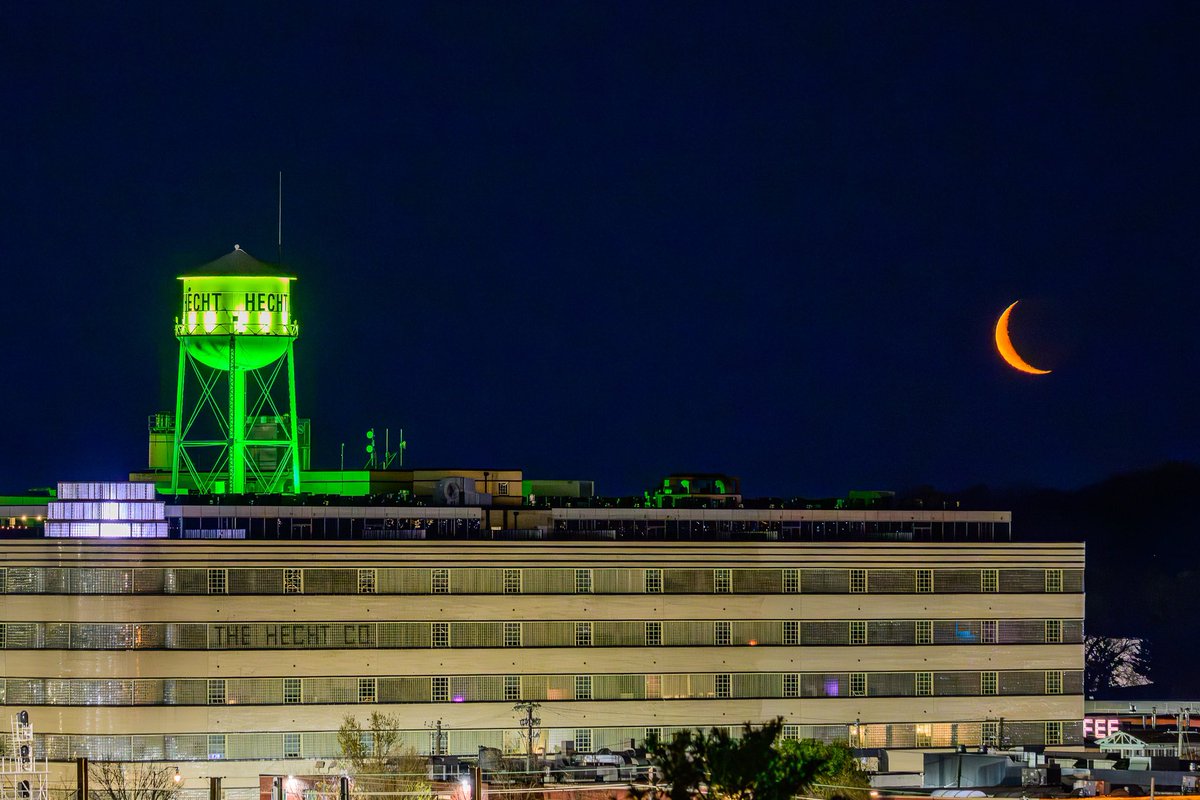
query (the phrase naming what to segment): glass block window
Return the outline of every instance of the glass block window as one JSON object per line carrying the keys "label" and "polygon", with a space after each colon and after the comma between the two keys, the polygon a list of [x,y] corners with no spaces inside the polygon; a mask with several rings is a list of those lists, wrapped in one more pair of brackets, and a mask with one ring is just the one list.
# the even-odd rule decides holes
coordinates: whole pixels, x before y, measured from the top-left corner
{"label": "glass block window", "polygon": [[574,729],[574,746],[576,751],[586,753],[592,751],[593,742],[591,729]]}
{"label": "glass block window", "polygon": [[505,569],[503,575],[503,589],[505,594],[518,594],[522,592],[521,569]]}
{"label": "glass block window", "polygon": [[357,573],[358,583],[358,594],[375,594],[377,587],[377,571],[374,569],[359,569]]}
{"label": "glass block window", "polygon": [[997,676],[997,672],[993,671],[985,671],[980,673],[980,694],[985,696],[990,695],[996,695],[998,683]]}
{"label": "glass block window", "polygon": [[577,622],[575,625],[575,646],[591,646],[593,639],[593,624],[590,622]]}
{"label": "glass block window", "polygon": [[449,699],[449,679],[446,677],[433,677],[431,680],[431,700],[434,702],[447,702]]}
{"label": "glass block window", "polygon": [[1045,641],[1048,643],[1062,643],[1062,620],[1045,620]]}
{"label": "glass block window", "polygon": [[357,684],[357,698],[359,703],[373,703],[377,702],[377,678],[359,678]]}
{"label": "glass block window", "polygon": [[503,641],[505,647],[520,647],[522,642],[521,629],[521,623],[517,622],[505,622],[503,625]]}
{"label": "glass block window", "polygon": [[796,673],[784,673],[782,677],[783,696],[787,698],[799,697],[799,675]]}
{"label": "glass block window", "polygon": [[866,673],[850,673],[849,680],[850,696],[866,696],[867,692],[867,678]]}
{"label": "glass block window", "polygon": [[577,675],[574,680],[575,686],[575,700],[587,700],[592,699],[592,676],[588,675]]}
{"label": "glass block window", "polygon": [[662,593],[663,589],[663,574],[661,569],[646,569],[644,573],[644,589],[646,593]]}
{"label": "glass block window", "polygon": [[649,621],[645,623],[645,640],[647,646],[662,646],[662,623],[657,621]]}
{"label": "glass block window", "polygon": [[917,672],[915,680],[915,692],[917,696],[931,696],[933,693],[933,676],[932,672]]}
{"label": "glass block window", "polygon": [[784,569],[782,579],[783,593],[799,593],[800,589],[799,569]]}
{"label": "glass block window", "polygon": [[714,591],[717,593],[730,593],[732,589],[731,569],[714,569]]}
{"label": "glass block window", "polygon": [[1059,593],[1063,591],[1063,573],[1062,569],[1047,569],[1045,572],[1045,591],[1048,593]]}
{"label": "glass block window", "polygon": [[867,570],[863,569],[851,569],[849,579],[849,589],[851,593],[866,593],[868,589]]}
{"label": "glass block window", "polygon": [[224,568],[214,568],[207,571],[208,594],[227,594],[228,590],[228,570]]}
{"label": "glass block window", "polygon": [[714,623],[714,641],[716,645],[731,645],[731,621],[718,621]]}
{"label": "glass block window", "polygon": [[981,738],[981,744],[988,746],[996,746],[1000,744],[999,739],[999,725],[998,721],[985,721],[982,723]]}
{"label": "glass block window", "polygon": [[507,701],[519,701],[521,696],[520,681],[520,676],[509,675],[504,677],[504,699]]}
{"label": "glass block window", "polygon": [[283,751],[284,758],[299,758],[301,754],[301,742],[299,733],[284,733],[283,738]]}
{"label": "glass block window", "polygon": [[593,593],[593,573],[591,569],[575,569],[575,593]]}
{"label": "glass block window", "polygon": [[298,678],[283,678],[283,693],[284,703],[291,704],[297,704],[302,702],[302,679]]}
{"label": "glass block window", "polygon": [[208,754],[208,759],[224,759],[226,756],[226,738],[225,734],[210,734],[207,736]]}
{"label": "glass block window", "polygon": [[933,624],[932,620],[917,620],[915,627],[915,640],[916,644],[932,644],[934,640],[933,637]]}
{"label": "glass block window", "polygon": [[450,593],[450,588],[449,569],[445,568],[436,568],[431,570],[431,592],[434,594],[446,594]]}
{"label": "glass block window", "polygon": [[783,623],[783,643],[786,645],[798,645],[800,637],[800,629],[799,622],[795,620],[785,620]]}
{"label": "glass block window", "polygon": [[1047,671],[1045,674],[1045,693],[1049,695],[1063,694],[1063,671]]}
{"label": "glass block window", "polygon": [[1060,721],[1050,721],[1045,723],[1045,745],[1061,745],[1063,742],[1063,723]]}
{"label": "glass block window", "polygon": [[918,593],[932,593],[934,589],[933,577],[933,573],[932,569],[917,569],[916,574],[915,591]]}
{"label": "glass block window", "polygon": [[436,622],[431,624],[431,640],[433,648],[446,648],[450,646],[450,640],[449,623],[441,622]]}
{"label": "glass block window", "polygon": [[298,594],[303,593],[303,573],[302,569],[294,568],[286,568],[284,571],[284,593],[289,594]]}
{"label": "glass block window", "polygon": [[715,675],[715,693],[717,698],[729,698],[732,696],[731,685],[731,675],[726,673],[720,673]]}
{"label": "glass block window", "polygon": [[980,574],[981,582],[981,592],[988,593],[995,593],[999,591],[998,569],[982,569]]}
{"label": "glass block window", "polygon": [[851,645],[863,645],[867,643],[867,625],[866,621],[860,620],[853,620],[849,622],[849,640]]}
{"label": "glass block window", "polygon": [[226,702],[226,681],[223,679],[209,679],[207,682],[207,703],[211,705],[224,705]]}
{"label": "glass block window", "polygon": [[981,620],[981,641],[984,643],[998,643],[998,622],[995,620]]}

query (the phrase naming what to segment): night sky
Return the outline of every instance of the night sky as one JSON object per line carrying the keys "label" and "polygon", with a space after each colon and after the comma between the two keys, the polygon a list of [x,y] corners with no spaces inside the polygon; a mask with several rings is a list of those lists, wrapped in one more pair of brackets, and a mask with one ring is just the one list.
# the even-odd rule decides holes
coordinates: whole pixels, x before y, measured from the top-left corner
{"label": "night sky", "polygon": [[[366,427],[406,429],[408,465],[524,468],[527,477],[593,478],[602,494],[637,492],[674,470],[738,474],[748,495],[837,495],[853,488],[1040,484],[1068,488],[1169,459],[1200,459],[1197,348],[1199,5],[1150,3],[488,3],[143,5],[102,15],[73,4],[10,3],[0,24],[0,261],[2,265],[0,491],[68,479],[115,479],[145,464],[147,414],[173,407],[179,274],[240,246],[262,260],[275,261],[277,171],[283,170],[284,263],[300,278],[294,289],[300,412],[314,420],[314,466],[337,468],[339,442],[347,442],[347,466],[360,467]],[[991,341],[996,316],[1017,298],[1011,332],[1018,351],[1051,375],[1032,377],[1003,365]]]}

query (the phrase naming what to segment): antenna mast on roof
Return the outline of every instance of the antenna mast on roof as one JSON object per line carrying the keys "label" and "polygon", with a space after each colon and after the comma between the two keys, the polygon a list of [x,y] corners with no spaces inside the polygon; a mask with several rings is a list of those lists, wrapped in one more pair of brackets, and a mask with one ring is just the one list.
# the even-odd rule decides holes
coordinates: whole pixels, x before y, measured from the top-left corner
{"label": "antenna mast on roof", "polygon": [[278,172],[278,211],[277,234],[277,252],[278,264],[282,265],[283,261],[282,256],[282,171]]}

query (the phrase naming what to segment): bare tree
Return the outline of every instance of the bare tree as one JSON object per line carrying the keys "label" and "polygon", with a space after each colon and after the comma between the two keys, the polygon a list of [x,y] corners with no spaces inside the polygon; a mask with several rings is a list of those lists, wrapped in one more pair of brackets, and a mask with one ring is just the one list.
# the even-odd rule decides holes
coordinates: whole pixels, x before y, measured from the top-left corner
{"label": "bare tree", "polygon": [[1140,686],[1152,683],[1149,677],[1151,662],[1148,643],[1144,639],[1121,637],[1087,636],[1085,640],[1085,691],[1089,696],[1109,688]]}
{"label": "bare tree", "polygon": [[89,766],[93,794],[97,794],[104,800],[177,800],[182,784],[176,780],[177,772],[173,767],[159,767],[143,764],[128,764],[120,762],[92,762]]}
{"label": "bare tree", "polygon": [[359,792],[385,793],[394,794],[398,800],[409,800],[432,796],[432,785],[427,776],[427,761],[412,748],[400,748],[399,721],[395,716],[372,712],[365,727],[352,716],[347,716],[338,730],[338,741],[344,767],[354,781],[354,789]]}

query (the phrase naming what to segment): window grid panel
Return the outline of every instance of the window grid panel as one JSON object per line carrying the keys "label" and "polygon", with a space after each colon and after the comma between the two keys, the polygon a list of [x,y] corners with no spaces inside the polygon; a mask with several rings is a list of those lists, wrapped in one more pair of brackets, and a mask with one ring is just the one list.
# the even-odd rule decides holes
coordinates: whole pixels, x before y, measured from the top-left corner
{"label": "window grid panel", "polygon": [[730,593],[732,590],[732,574],[730,569],[716,569],[713,571],[714,583],[714,593]]}
{"label": "window grid panel", "polygon": [[521,623],[517,622],[505,622],[503,630],[503,639],[505,647],[520,647],[522,642],[521,629]]}
{"label": "window grid panel", "polygon": [[999,591],[999,571],[996,569],[982,569],[980,572],[980,590],[984,593],[995,593]]}
{"label": "window grid panel", "polygon": [[436,622],[431,624],[431,637],[432,647],[437,648],[448,648],[450,645],[450,627],[449,623],[443,622]]}
{"label": "window grid panel", "polygon": [[580,594],[587,594],[593,592],[593,571],[590,569],[575,569],[575,593]]}
{"label": "window grid panel", "polygon": [[783,641],[784,645],[800,645],[800,628],[798,620],[785,620],[783,623]]}
{"label": "window grid panel", "polygon": [[431,570],[431,594],[450,594],[450,573],[448,568],[436,568]]}
{"label": "window grid panel", "polygon": [[849,624],[849,640],[851,645],[863,645],[867,644],[867,625],[865,621],[859,620],[852,620]]}
{"label": "window grid panel", "polygon": [[866,593],[868,589],[867,569],[851,569],[849,572],[849,589],[850,593]]}
{"label": "window grid panel", "polygon": [[716,645],[721,646],[731,645],[731,623],[728,621],[718,621],[714,623],[714,641]]}
{"label": "window grid panel", "polygon": [[1063,694],[1063,671],[1047,671],[1045,674],[1045,693],[1048,695]]}
{"label": "window grid panel", "polygon": [[1060,721],[1051,721],[1045,723],[1045,745],[1061,745],[1063,742],[1063,723]]}
{"label": "window grid panel", "polygon": [[732,698],[732,693],[731,688],[732,684],[731,675],[726,673],[720,673],[715,676],[714,682],[715,688],[715,694],[717,698]]}
{"label": "window grid panel", "polygon": [[782,683],[782,693],[785,698],[794,698],[800,696],[800,686],[799,675],[796,673],[784,673]]}
{"label": "window grid panel", "polygon": [[999,721],[983,721],[981,731],[981,744],[991,746],[996,746],[1000,744],[999,739]]}
{"label": "window grid panel", "polygon": [[283,683],[283,698],[285,704],[294,704],[302,702],[302,696],[303,686],[302,679],[298,678],[284,678]]}
{"label": "window grid panel", "polygon": [[377,702],[378,694],[378,684],[376,678],[359,678],[357,682],[357,701],[360,703],[373,703]]}
{"label": "window grid panel", "polygon": [[782,584],[784,593],[799,593],[800,589],[800,580],[799,569],[783,569]]}
{"label": "window grid panel", "polygon": [[580,647],[591,647],[593,640],[593,623],[589,622],[580,622],[575,624],[575,646]]}
{"label": "window grid panel", "polygon": [[207,683],[207,701],[209,705],[224,705],[226,702],[226,681],[223,679],[209,679]]}
{"label": "window grid panel", "polygon": [[998,622],[995,620],[983,620],[981,623],[981,641],[984,643],[998,643]]}
{"label": "window grid panel", "polygon": [[592,676],[588,675],[576,675],[574,682],[574,699],[579,700],[588,700],[592,699]]}
{"label": "window grid panel", "polygon": [[932,644],[934,641],[933,628],[933,624],[932,620],[916,620],[916,633],[915,640],[916,644]]}
{"label": "window grid panel", "polygon": [[504,700],[509,701],[516,701],[521,699],[521,685],[519,676],[509,675],[504,677]]}
{"label": "window grid panel", "polygon": [[997,695],[998,677],[997,672],[993,671],[985,671],[980,673],[980,694],[984,696]]}
{"label": "window grid panel", "polygon": [[223,568],[207,569],[207,585],[209,594],[226,594],[228,590],[228,570]]}
{"label": "window grid panel", "polygon": [[377,570],[369,568],[367,569],[357,569],[357,586],[359,594],[375,594],[377,590]]}
{"label": "window grid panel", "polygon": [[449,678],[442,676],[436,676],[431,679],[431,700],[434,702],[445,702],[449,701]]}
{"label": "window grid panel", "polygon": [[646,646],[661,646],[663,639],[663,631],[662,622],[656,621],[649,621],[645,623],[645,642]]}
{"label": "window grid panel", "polygon": [[1048,643],[1061,643],[1063,639],[1062,632],[1062,620],[1045,620],[1045,641]]}
{"label": "window grid panel", "polygon": [[867,677],[866,673],[851,673],[849,676],[849,681],[850,695],[856,697],[867,696]]}
{"label": "window grid panel", "polygon": [[917,593],[932,593],[934,589],[933,569],[916,569],[916,581],[915,588]]}
{"label": "window grid panel", "polygon": [[933,696],[933,672],[916,672],[916,683],[915,690],[917,696]]}
{"label": "window grid panel", "polygon": [[644,589],[645,593],[663,593],[663,574],[661,569],[653,568],[644,570]]}
{"label": "window grid panel", "polygon": [[299,594],[303,593],[303,570],[298,568],[285,568],[283,573],[284,594]]}
{"label": "window grid panel", "polygon": [[284,758],[297,758],[301,757],[302,748],[301,747],[301,733],[288,732],[283,734],[283,754]]}
{"label": "window grid panel", "polygon": [[519,594],[522,590],[521,569],[505,569],[503,576],[503,588],[505,594]]}
{"label": "window grid panel", "polygon": [[1050,593],[1061,593],[1063,590],[1063,569],[1047,569],[1045,572],[1045,592]]}

